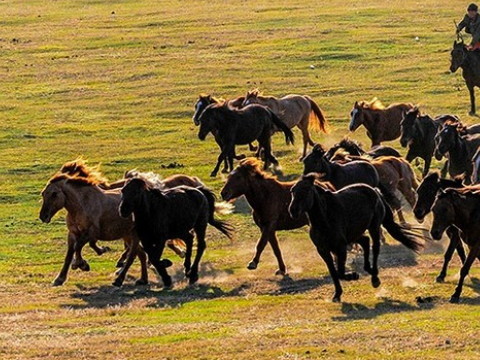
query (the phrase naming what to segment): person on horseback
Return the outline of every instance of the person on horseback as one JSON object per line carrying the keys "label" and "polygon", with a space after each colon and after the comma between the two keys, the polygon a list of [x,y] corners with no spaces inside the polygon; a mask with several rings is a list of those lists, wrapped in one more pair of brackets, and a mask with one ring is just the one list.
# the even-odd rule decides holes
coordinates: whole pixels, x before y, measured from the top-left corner
{"label": "person on horseback", "polygon": [[467,9],[467,13],[464,17],[462,21],[458,24],[456,32],[457,32],[457,36],[464,28],[466,33],[472,34],[472,39],[471,43],[466,48],[471,51],[480,49],[480,17],[478,13],[478,6],[472,2]]}

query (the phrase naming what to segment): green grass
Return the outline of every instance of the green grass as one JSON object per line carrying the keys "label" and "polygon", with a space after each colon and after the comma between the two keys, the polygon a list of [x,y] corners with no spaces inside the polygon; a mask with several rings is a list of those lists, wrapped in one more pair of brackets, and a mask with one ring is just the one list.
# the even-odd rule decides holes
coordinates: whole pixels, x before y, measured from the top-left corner
{"label": "green grass", "polygon": [[[295,92],[312,96],[325,112],[330,124],[330,134],[314,134],[314,140],[330,145],[348,133],[349,112],[355,101],[378,96],[385,104],[401,101],[419,103],[429,114],[454,113],[470,124],[477,119],[468,117],[468,95],[460,74],[449,74],[449,50],[454,38],[452,19],[460,19],[466,3],[458,1],[327,1],[163,1],[133,0],[114,1],[71,0],[22,2],[9,0],[0,3],[0,293],[0,359],[152,359],[245,359],[382,358],[403,359],[474,358],[479,356],[479,270],[476,263],[464,288],[464,300],[459,306],[447,303],[455,285],[459,262],[455,257],[445,285],[432,283],[442,263],[441,247],[434,244],[418,257],[395,245],[384,247],[381,259],[381,288],[373,289],[366,274],[356,283],[344,283],[344,304],[330,303],[333,286],[304,229],[278,234],[292,280],[283,280],[273,275],[277,264],[268,248],[257,271],[245,270],[259,234],[248,213],[238,213],[228,218],[237,226],[237,235],[231,243],[210,229],[199,287],[188,287],[181,273],[180,260],[168,252],[175,265],[173,270],[176,287],[166,292],[158,286],[135,288],[132,280],[140,274],[136,262],[123,289],[112,288],[114,264],[123,246],[119,243],[109,244],[114,251],[99,257],[84,249],[92,272],[71,271],[68,282],[60,289],[49,286],[63,262],[66,231],[63,211],[47,226],[38,221],[40,192],[51,175],[66,161],[83,154],[92,163],[102,162],[102,169],[109,180],[121,177],[124,171],[133,168],[169,175],[180,171],[199,177],[218,193],[225,177],[208,178],[219,150],[211,137],[200,143],[191,118],[197,94],[205,92],[229,98],[255,87],[277,96]],[[273,145],[286,175],[301,174],[299,131],[295,131],[299,143],[291,148],[277,135]],[[161,165],[177,161],[185,166],[181,169],[161,169]],[[363,127],[351,136],[368,145]],[[416,296],[435,296],[432,303],[416,304]],[[388,144],[400,149],[398,140]]]}

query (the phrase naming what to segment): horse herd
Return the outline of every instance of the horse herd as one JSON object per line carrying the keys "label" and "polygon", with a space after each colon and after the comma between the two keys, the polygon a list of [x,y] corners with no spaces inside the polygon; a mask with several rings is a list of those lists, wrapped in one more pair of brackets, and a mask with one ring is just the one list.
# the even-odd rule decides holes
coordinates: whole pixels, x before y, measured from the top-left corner
{"label": "horse herd", "polygon": [[[439,241],[445,231],[450,239],[442,269],[437,278],[438,283],[444,281],[449,261],[456,250],[463,263],[457,288],[451,298],[451,302],[459,302],[464,280],[475,258],[480,258],[480,229],[478,216],[480,207],[480,185],[475,185],[480,179],[480,125],[464,126],[456,116],[444,115],[434,118],[422,113],[413,104],[395,104],[385,107],[379,100],[356,102],[351,112],[350,132],[363,125],[372,143],[372,150],[366,151],[356,142],[347,138],[327,149],[313,142],[308,129],[326,130],[327,121],[321,109],[309,96],[289,95],[283,98],[265,97],[256,89],[244,96],[231,100],[218,99],[210,95],[201,95],[196,102],[193,121],[199,128],[198,136],[202,141],[211,132],[220,148],[220,154],[211,176],[216,176],[222,163],[229,174],[221,192],[222,202],[217,202],[214,193],[197,178],[181,174],[162,179],[154,173],[142,173],[135,170],[127,171],[122,179],[109,184],[97,168],[89,166],[81,159],[65,163],[57,173],[50,178],[42,193],[43,202],[39,218],[47,224],[62,207],[67,210],[68,245],[63,267],[52,284],[58,286],[65,282],[70,268],[87,271],[91,268],[82,256],[82,249],[87,243],[99,256],[109,249],[97,245],[97,240],[124,240],[125,250],[117,263],[118,270],[114,285],[121,286],[136,256],[141,262],[141,276],[136,284],[148,284],[148,262],[154,267],[167,288],[173,285],[167,270],[173,263],[162,257],[164,248],[168,246],[184,259],[185,275],[193,285],[199,278],[199,264],[206,247],[205,233],[210,224],[230,239],[233,235],[233,226],[216,218],[215,213],[228,214],[233,209],[231,202],[244,195],[252,210],[253,219],[261,232],[253,258],[247,266],[252,270],[257,268],[264,249],[269,242],[278,263],[277,275],[288,275],[276,234],[280,230],[290,230],[309,225],[311,239],[327,267],[335,285],[334,301],[340,301],[342,293],[341,280],[358,280],[358,273],[346,271],[347,250],[353,244],[360,246],[364,255],[364,270],[370,275],[373,288],[380,285],[378,258],[383,238],[382,227],[396,240],[413,251],[419,252],[430,237],[423,226],[406,223],[403,213],[402,198],[412,207],[415,216],[421,223],[428,213],[434,213],[430,236]],[[302,131],[304,175],[297,181],[284,182],[267,172],[270,165],[279,165],[271,149],[271,137],[277,130],[284,133],[287,144],[295,141],[291,130],[295,125]],[[423,182],[419,185],[409,163],[417,157],[424,159]],[[428,171],[433,156],[447,159],[442,174]],[[399,138],[402,146],[409,149],[405,160],[397,150],[380,143]],[[236,154],[235,145],[248,145],[255,158]],[[196,239],[196,253],[192,264],[193,240]],[[463,247],[463,242],[470,248],[467,256]],[[237,167],[232,166],[235,159],[241,161]],[[445,179],[447,171],[453,180]]]}

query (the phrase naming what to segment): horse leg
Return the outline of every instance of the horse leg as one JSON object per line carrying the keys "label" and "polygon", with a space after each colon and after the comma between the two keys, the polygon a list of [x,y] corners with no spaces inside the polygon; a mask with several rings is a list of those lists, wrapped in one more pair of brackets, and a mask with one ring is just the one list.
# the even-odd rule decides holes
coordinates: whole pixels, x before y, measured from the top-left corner
{"label": "horse leg", "polygon": [[119,259],[118,259],[116,264],[116,268],[122,268],[127,257],[129,250],[129,246],[127,242],[128,241],[124,241],[124,250],[121,255]]}
{"label": "horse leg", "polygon": [[141,278],[136,280],[135,285],[147,285],[148,283],[148,271],[147,256],[144,250],[138,244],[137,251],[137,256],[141,264]]}
{"label": "horse leg", "polygon": [[177,245],[180,241],[176,239],[174,240],[168,240],[166,244],[169,248],[177,254],[180,258],[184,258],[185,256],[185,250],[184,250],[179,246]]}
{"label": "horse leg", "polygon": [[184,270],[186,276],[189,272],[191,267],[191,260],[193,245],[193,240],[194,236],[190,233],[184,238],[183,239],[186,245],[185,259],[184,262]]}
{"label": "horse leg", "polygon": [[[450,242],[448,247],[444,255],[444,262],[440,274],[437,276],[436,281],[438,283],[443,283],[447,274],[448,265],[452,257],[454,252],[458,247],[459,243],[463,250],[463,248],[457,228],[449,227],[446,232],[449,238],[450,238]],[[465,253],[463,252],[464,259],[463,257],[462,263],[466,262],[465,261]]]}
{"label": "horse leg", "polygon": [[[165,246],[166,241],[156,241],[156,239],[147,239],[147,241],[142,241],[142,244],[150,262],[154,267],[161,278],[165,289],[168,289],[172,287],[172,280],[165,267],[165,263],[160,260]],[[151,245],[155,243],[155,246]]]}
{"label": "horse leg", "polygon": [[472,85],[467,85],[468,87],[470,97],[471,109],[469,113],[471,115],[475,115],[476,113],[475,99],[475,95],[474,86]]}
{"label": "horse leg", "polygon": [[422,177],[423,178],[427,176],[431,165],[431,157],[428,157],[428,158],[424,160],[424,166],[423,170]]}
{"label": "horse leg", "polygon": [[302,132],[303,146],[303,150],[302,155],[300,159],[301,162],[305,156],[307,153],[307,149],[308,145],[312,146],[312,148],[315,144],[311,138],[310,135],[308,128],[309,120],[309,116],[307,116],[305,120],[305,117],[297,126],[301,131]]}
{"label": "horse leg", "polygon": [[370,248],[370,238],[364,235],[360,237],[360,239],[356,242],[362,247],[364,255],[364,269],[368,274],[372,274],[372,270],[369,258]]}
{"label": "horse leg", "polygon": [[348,281],[354,280],[358,280],[359,276],[356,272],[352,272],[347,274],[345,269],[347,257],[347,248],[346,246],[342,246],[342,248],[338,250],[337,255],[337,264],[338,274],[339,278]]}
{"label": "horse leg", "polygon": [[112,284],[119,287],[123,284],[127,273],[136,256],[137,256],[139,245],[139,239],[135,236],[130,237],[126,237],[125,240],[129,242],[129,250],[123,267],[119,270],[116,278]]}
{"label": "horse leg", "polygon": [[379,272],[378,267],[378,259],[380,250],[381,238],[381,228],[380,224],[375,224],[369,228],[369,233],[372,239],[372,243],[373,263],[371,275],[371,282],[373,287],[376,288],[380,286],[381,282],[378,276]]}
{"label": "horse leg", "polygon": [[206,244],[205,237],[207,224],[205,220],[205,223],[198,224],[195,228],[195,232],[197,240],[197,249],[194,261],[188,274],[189,282],[190,284],[194,284],[198,279],[198,274],[199,264],[204,252],[206,248]]}
{"label": "horse leg", "polygon": [[82,255],[81,253],[83,248],[86,244],[96,240],[91,238],[88,234],[82,234],[81,236],[77,236],[76,239],[74,247],[75,249],[75,256],[73,261],[71,267],[74,270],[79,268],[83,271],[90,271],[90,267],[87,261],[83,259]]}
{"label": "horse leg", "polygon": [[226,149],[224,148],[223,148],[217,160],[217,163],[214,169],[211,173],[210,176],[215,178],[219,170],[219,168],[222,162],[226,157],[228,153]]}
{"label": "horse leg", "polygon": [[68,271],[71,263],[72,262],[75,250],[75,237],[76,236],[71,233],[68,234],[67,243],[67,252],[65,257],[63,266],[61,270],[55,279],[52,284],[54,286],[59,286],[63,285],[67,278]]}
{"label": "horse leg", "polygon": [[248,146],[249,146],[249,150],[252,152],[257,151],[258,147],[253,145],[253,143],[249,143]]}
{"label": "horse leg", "polygon": [[459,301],[462,290],[465,277],[468,275],[471,266],[476,257],[479,255],[480,245],[480,241],[477,240],[477,242],[470,250],[466,260],[461,269],[460,274],[460,278],[454,293],[451,297],[450,302],[453,303],[458,303]]}
{"label": "horse leg", "polygon": [[109,247],[105,246],[106,247],[101,247],[97,245],[97,241],[96,239],[94,240],[89,241],[89,246],[95,251],[98,256],[102,255],[107,252],[111,250]]}
{"label": "horse leg", "polygon": [[334,282],[335,292],[333,299],[333,302],[341,302],[341,296],[343,292],[338,274],[331,254],[328,248],[322,243],[320,239],[315,236],[310,237],[317,249],[317,251],[326,264],[333,281]]}
{"label": "horse leg", "polygon": [[256,245],[256,251],[254,257],[249,263],[246,269],[253,270],[257,269],[258,263],[259,265],[261,255],[268,241],[269,237],[270,229],[272,227],[268,226],[270,227],[262,227],[261,229],[262,233],[261,236]]}
{"label": "horse leg", "polygon": [[268,240],[276,258],[278,263],[279,268],[278,269],[275,273],[275,275],[281,275],[285,276],[289,273],[287,273],[287,269],[282,256],[281,250],[278,243],[278,239],[276,235],[275,231],[274,231],[270,233],[269,240]]}

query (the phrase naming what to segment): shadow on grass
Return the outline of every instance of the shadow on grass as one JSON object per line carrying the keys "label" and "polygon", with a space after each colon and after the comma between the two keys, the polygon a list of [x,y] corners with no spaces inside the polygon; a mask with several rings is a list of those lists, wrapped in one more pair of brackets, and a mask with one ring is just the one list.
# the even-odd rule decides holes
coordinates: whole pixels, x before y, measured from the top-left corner
{"label": "shadow on grass", "polygon": [[372,308],[370,308],[362,304],[356,303],[342,303],[341,308],[343,315],[334,317],[331,320],[338,321],[343,321],[362,320],[373,319],[379,316],[386,314],[408,312],[424,310],[430,310],[435,307],[435,303],[432,302],[419,305],[414,305],[401,301],[384,298]]}
{"label": "shadow on grass", "polygon": [[332,284],[330,276],[327,276],[315,278],[307,278],[295,280],[288,276],[285,276],[275,282],[279,285],[279,288],[269,295],[301,294],[309,291],[328,284]]}

